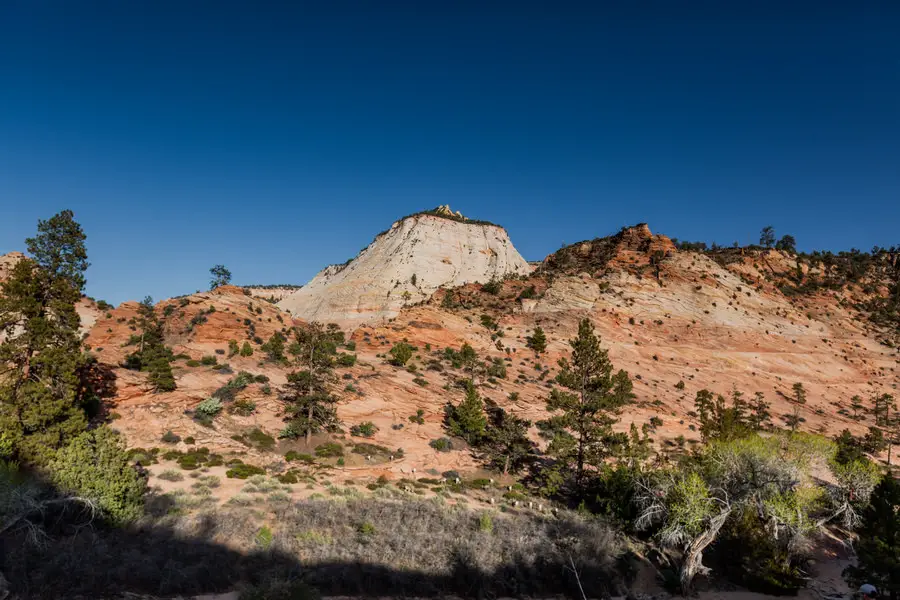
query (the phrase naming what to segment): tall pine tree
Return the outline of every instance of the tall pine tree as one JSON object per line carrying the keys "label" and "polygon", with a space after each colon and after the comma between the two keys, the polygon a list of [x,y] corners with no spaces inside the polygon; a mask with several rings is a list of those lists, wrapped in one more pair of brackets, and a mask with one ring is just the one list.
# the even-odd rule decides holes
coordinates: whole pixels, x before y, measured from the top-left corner
{"label": "tall pine tree", "polygon": [[343,342],[343,334],[340,330],[330,327],[326,330],[318,323],[312,322],[307,327],[294,329],[294,341],[288,349],[302,369],[289,374],[287,384],[281,391],[281,399],[287,403],[287,409],[289,425],[286,431],[291,435],[304,435],[308,446],[313,432],[337,430],[339,423],[336,410],[337,398],[328,391],[328,384],[333,378],[333,366],[338,343]]}
{"label": "tall pine tree", "polygon": [[570,340],[571,359],[561,358],[559,362],[560,371],[555,380],[564,389],[553,389],[547,401],[547,409],[553,416],[539,424],[543,435],[550,440],[546,452],[555,459],[561,472],[570,473],[576,490],[583,490],[588,469],[599,469],[607,458],[620,448],[627,437],[613,432],[612,427],[617,421],[618,412],[634,398],[631,381],[624,369],[614,373],[607,350],[603,349],[590,321],[586,318],[580,322],[577,338]]}
{"label": "tall pine tree", "polygon": [[38,464],[47,464],[57,449],[86,429],[87,421],[83,407],[85,391],[81,385],[81,372],[89,363],[78,336],[79,318],[75,308],[85,284],[84,273],[88,266],[84,233],[71,212],[66,210],[45,221],[39,221],[37,236],[25,240],[30,258],[18,262],[0,291],[0,330],[4,340],[0,346],[0,427],[4,441],[4,452],[11,457]]}

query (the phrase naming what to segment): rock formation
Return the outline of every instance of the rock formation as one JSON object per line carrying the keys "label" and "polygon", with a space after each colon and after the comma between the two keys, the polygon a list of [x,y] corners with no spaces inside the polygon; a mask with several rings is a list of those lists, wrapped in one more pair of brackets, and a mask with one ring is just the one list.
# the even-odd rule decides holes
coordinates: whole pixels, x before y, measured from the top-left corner
{"label": "rock formation", "polygon": [[305,320],[337,323],[346,329],[354,329],[362,324],[380,323],[397,316],[402,308],[426,300],[440,287],[451,287],[530,273],[532,268],[516,250],[503,227],[468,220],[443,205],[435,210],[407,217],[397,222],[387,231],[381,234],[354,259],[343,265],[331,265],[322,271],[304,287],[279,302],[280,307]]}

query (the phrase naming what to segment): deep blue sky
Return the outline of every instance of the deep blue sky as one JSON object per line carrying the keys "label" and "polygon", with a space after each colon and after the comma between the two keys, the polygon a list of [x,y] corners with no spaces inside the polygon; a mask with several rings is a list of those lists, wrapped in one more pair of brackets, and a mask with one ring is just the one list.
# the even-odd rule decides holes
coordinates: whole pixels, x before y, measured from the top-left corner
{"label": "deep blue sky", "polygon": [[0,252],[22,250],[38,219],[71,207],[88,234],[88,294],[115,302],[152,295],[157,299],[206,287],[210,265],[226,263],[238,283],[306,282],[323,265],[348,259],[399,216],[446,202],[468,215],[504,224],[524,257],[535,261],[567,243],[613,232],[624,224],[647,221],[653,230],[684,239],[752,243],[764,224],[795,235],[802,249],[863,247],[900,243],[900,6],[897,1],[637,1],[568,3],[422,2],[297,2],[0,0]]}

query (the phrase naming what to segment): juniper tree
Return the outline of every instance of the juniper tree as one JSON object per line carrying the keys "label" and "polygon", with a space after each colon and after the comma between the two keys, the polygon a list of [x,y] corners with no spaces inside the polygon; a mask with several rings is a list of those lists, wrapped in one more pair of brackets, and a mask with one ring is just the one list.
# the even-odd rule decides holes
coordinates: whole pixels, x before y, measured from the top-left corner
{"label": "juniper tree", "polygon": [[127,356],[125,363],[128,368],[141,370],[149,373],[148,380],[156,393],[176,390],[176,385],[170,363],[172,356],[171,350],[164,345],[164,328],[162,320],[158,317],[151,296],[146,296],[139,306],[138,311],[137,325],[141,331],[137,351]]}
{"label": "juniper tree", "polygon": [[84,232],[68,209],[45,221],[39,221],[37,236],[25,240],[30,257],[17,263],[0,291],[0,331],[4,340],[0,346],[0,430],[4,433],[9,456],[31,462],[46,463],[55,451],[84,430],[87,424],[83,404],[85,397],[81,373],[88,363],[78,335],[79,317],[75,308],[85,284],[84,272],[88,266]]}
{"label": "juniper tree", "polygon": [[285,360],[285,341],[284,337],[281,333],[276,331],[261,348],[267,355],[267,359],[273,362],[281,362]]}
{"label": "juniper tree", "polygon": [[306,326],[294,329],[294,341],[288,349],[302,370],[292,372],[288,377],[288,382],[281,392],[281,399],[286,402],[289,421],[289,430],[296,435],[304,435],[308,446],[312,434],[322,430],[334,430],[339,426],[335,405],[337,400],[328,390],[328,384],[333,378],[333,367],[339,339],[343,340],[343,333],[332,329],[326,330],[319,323],[313,322]]}
{"label": "juniper tree", "polygon": [[546,351],[547,341],[545,334],[541,327],[536,327],[532,335],[525,338],[527,347],[533,350],[537,353],[541,353]]}
{"label": "juniper tree", "polygon": [[623,435],[614,434],[612,427],[617,421],[619,410],[634,399],[631,381],[624,369],[614,373],[607,350],[603,349],[589,319],[584,319],[580,322],[577,336],[570,340],[571,357],[558,360],[560,370],[555,380],[561,387],[552,390],[546,405],[551,417],[539,423],[542,435],[550,440],[546,452],[556,460],[556,466],[566,473],[571,473],[576,490],[583,490],[587,468],[598,469],[615,449],[621,447]]}
{"label": "juniper tree", "polygon": [[447,429],[451,434],[463,438],[472,446],[478,445],[484,436],[487,423],[483,402],[472,382],[468,381],[466,385],[466,396],[457,406],[449,402],[445,407],[445,418],[444,422]]}
{"label": "juniper tree", "polygon": [[501,471],[504,476],[511,472],[515,473],[522,469],[534,456],[535,444],[528,438],[528,432],[531,422],[521,418],[502,408],[490,398],[485,400],[485,411],[487,415],[487,425],[485,435],[485,453],[488,457],[491,465]]}

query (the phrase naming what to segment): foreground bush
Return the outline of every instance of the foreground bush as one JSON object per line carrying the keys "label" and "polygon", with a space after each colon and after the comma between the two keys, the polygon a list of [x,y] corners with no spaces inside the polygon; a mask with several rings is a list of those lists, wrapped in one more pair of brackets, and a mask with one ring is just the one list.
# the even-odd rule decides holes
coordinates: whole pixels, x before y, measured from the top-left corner
{"label": "foreground bush", "polygon": [[118,523],[125,523],[138,517],[142,514],[143,496],[146,489],[146,481],[131,465],[119,435],[107,427],[101,427],[81,434],[68,445],[59,451],[49,467],[53,481],[62,491],[83,497],[95,503],[111,521]]}

